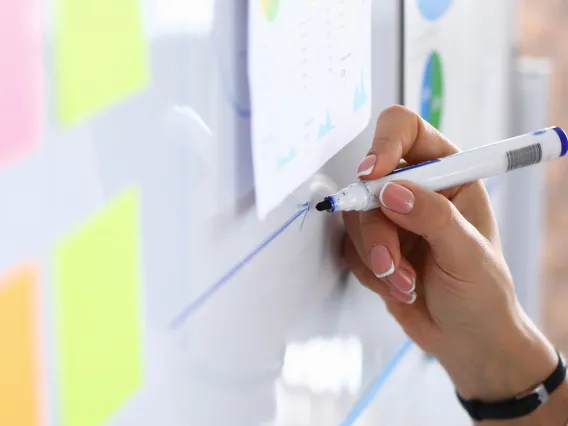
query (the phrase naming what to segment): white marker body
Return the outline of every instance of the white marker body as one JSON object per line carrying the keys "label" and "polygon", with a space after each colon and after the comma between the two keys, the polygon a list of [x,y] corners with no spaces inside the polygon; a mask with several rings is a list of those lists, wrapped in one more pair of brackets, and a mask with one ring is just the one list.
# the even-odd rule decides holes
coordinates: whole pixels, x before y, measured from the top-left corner
{"label": "white marker body", "polygon": [[476,180],[498,175],[515,169],[532,165],[551,160],[565,154],[568,149],[568,142],[566,135],[562,129],[555,127],[516,137],[427,162],[397,170],[382,178],[375,180],[357,182],[329,197],[333,205],[332,211],[349,211],[353,210],[364,211],[379,207],[379,195],[381,190],[386,183],[392,181],[411,181],[436,191],[456,186]]}

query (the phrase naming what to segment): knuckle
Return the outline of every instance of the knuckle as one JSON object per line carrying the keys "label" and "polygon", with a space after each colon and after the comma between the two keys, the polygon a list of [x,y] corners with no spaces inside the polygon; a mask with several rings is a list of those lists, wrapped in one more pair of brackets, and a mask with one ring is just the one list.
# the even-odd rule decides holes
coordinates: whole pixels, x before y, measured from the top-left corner
{"label": "knuckle", "polygon": [[367,241],[375,241],[379,237],[389,232],[388,226],[386,222],[383,214],[380,209],[377,209],[366,212],[360,216],[360,231],[363,238]]}
{"label": "knuckle", "polygon": [[343,238],[342,247],[342,253],[345,258],[346,258],[351,255],[350,254],[354,248],[353,243],[349,235],[345,234]]}
{"label": "knuckle", "polygon": [[367,267],[360,257],[357,251],[353,245],[348,242],[344,243],[343,258],[347,267],[358,279],[358,280],[366,285],[370,285],[372,281],[370,275],[370,273]]}
{"label": "knuckle", "polygon": [[377,227],[371,223],[367,222],[363,222],[360,227],[360,231],[364,247],[370,247],[375,244],[377,244],[377,237],[380,236],[380,232],[377,232]]}
{"label": "knuckle", "polygon": [[357,278],[361,284],[370,289],[373,290],[377,283],[377,279],[369,270],[366,266],[359,266],[357,269],[352,271]]}
{"label": "knuckle", "polygon": [[345,236],[342,249],[342,256],[345,261],[347,266],[351,268],[356,265],[356,258],[357,254],[352,242],[349,237],[350,236]]}
{"label": "knuckle", "polygon": [[364,267],[359,264],[360,265],[350,265],[349,267],[351,271],[353,274],[362,285],[371,289],[373,285],[373,283],[368,274],[364,269]]}
{"label": "knuckle", "polygon": [[454,205],[450,202],[444,199],[439,204],[440,208],[439,208],[432,212],[431,224],[430,225],[433,230],[438,233],[446,231],[456,220],[456,209]]}
{"label": "knuckle", "polygon": [[379,114],[378,121],[388,119],[392,119],[395,117],[408,117],[415,118],[415,114],[411,110],[406,107],[401,105],[396,104],[390,106],[385,109]]}
{"label": "knuckle", "polygon": [[348,235],[354,235],[359,229],[359,227],[358,212],[351,211],[349,212],[343,212],[343,220],[345,229]]}
{"label": "knuckle", "polygon": [[379,279],[374,278],[376,279],[372,280],[367,280],[367,282],[365,282],[361,281],[362,284],[370,290],[377,294],[381,297],[384,298],[388,297],[388,288],[386,283]]}

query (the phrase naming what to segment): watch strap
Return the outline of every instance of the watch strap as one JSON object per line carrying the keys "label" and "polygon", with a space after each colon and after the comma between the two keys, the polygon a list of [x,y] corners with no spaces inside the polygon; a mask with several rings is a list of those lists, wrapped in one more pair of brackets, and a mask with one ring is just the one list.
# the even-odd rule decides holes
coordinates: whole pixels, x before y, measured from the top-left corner
{"label": "watch strap", "polygon": [[530,391],[509,399],[501,401],[488,403],[477,400],[467,400],[463,398],[458,394],[459,401],[473,419],[478,421],[487,419],[502,420],[522,417],[530,414],[548,401],[550,394],[560,386],[566,378],[566,362],[561,354],[557,352],[559,361],[554,371],[540,384]]}

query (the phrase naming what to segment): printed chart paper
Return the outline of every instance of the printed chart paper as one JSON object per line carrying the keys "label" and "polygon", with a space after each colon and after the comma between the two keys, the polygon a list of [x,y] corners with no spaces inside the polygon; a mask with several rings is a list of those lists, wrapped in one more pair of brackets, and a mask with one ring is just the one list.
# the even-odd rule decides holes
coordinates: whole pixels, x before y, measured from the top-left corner
{"label": "printed chart paper", "polygon": [[33,0],[0,0],[0,157],[0,168],[34,148],[40,142],[42,122],[42,66],[41,27],[39,17],[39,1]]}
{"label": "printed chart paper", "polygon": [[146,47],[143,33],[139,0],[58,0],[58,7],[56,45],[56,62],[59,115],[64,124],[73,124],[146,86],[149,74]]}
{"label": "printed chart paper", "polygon": [[[501,139],[508,136],[507,115],[509,98],[508,67],[510,42],[506,36],[509,16],[507,2],[497,2],[490,0],[405,0],[405,58],[404,83],[405,105],[415,111],[464,149],[472,148]],[[471,126],[472,122],[479,125]]]}
{"label": "printed chart paper", "polygon": [[76,232],[64,239],[58,247],[55,262],[59,367],[62,426],[98,426],[106,423],[110,416],[115,413],[142,384],[142,333],[140,236],[139,202],[137,192],[129,191],[99,213]]}
{"label": "printed chart paper", "polygon": [[249,5],[249,73],[252,109],[252,140],[257,210],[261,219],[363,130],[368,123],[371,111],[371,49],[371,11],[370,0],[328,0],[324,1],[296,0],[250,0]]}
{"label": "printed chart paper", "polygon": [[39,372],[37,294],[37,272],[32,266],[23,266],[0,278],[0,339],[2,346],[0,353],[0,425],[36,426],[40,422],[39,391]]}

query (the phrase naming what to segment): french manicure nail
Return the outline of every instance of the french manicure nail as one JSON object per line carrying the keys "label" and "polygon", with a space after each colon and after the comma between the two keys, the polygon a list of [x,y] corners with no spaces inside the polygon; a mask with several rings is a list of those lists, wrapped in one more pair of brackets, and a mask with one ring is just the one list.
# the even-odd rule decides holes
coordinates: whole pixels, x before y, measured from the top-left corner
{"label": "french manicure nail", "polygon": [[393,259],[387,247],[383,245],[377,245],[373,246],[370,252],[370,261],[372,269],[374,273],[378,278],[382,278],[388,276],[393,273],[395,268]]}
{"label": "french manicure nail", "polygon": [[394,289],[389,289],[389,294],[397,300],[405,304],[410,305],[411,305],[416,301],[417,295],[415,292],[409,293],[411,294],[401,293],[401,292]]}
{"label": "french manicure nail", "polygon": [[407,214],[411,212],[415,203],[415,195],[409,190],[402,186],[392,182],[387,182],[382,188],[379,194],[379,200],[382,205],[388,209],[401,214]]}
{"label": "french manicure nail", "polygon": [[357,177],[365,176],[369,175],[372,171],[377,161],[377,156],[373,154],[371,154],[364,158],[361,162],[358,169],[357,173]]}
{"label": "french manicure nail", "polygon": [[409,272],[403,268],[399,268],[390,275],[387,279],[391,285],[395,287],[401,292],[408,294],[411,294],[415,289],[415,279],[413,275]]}

